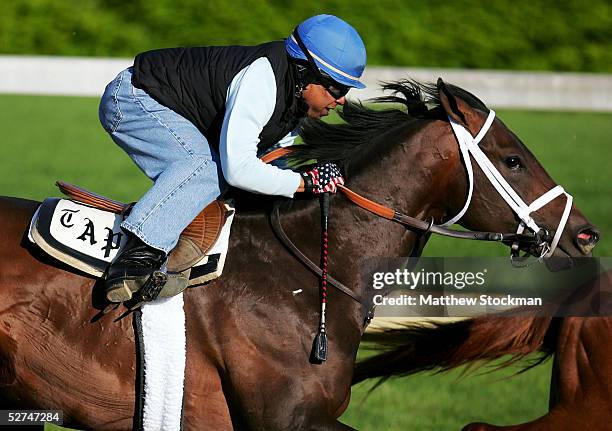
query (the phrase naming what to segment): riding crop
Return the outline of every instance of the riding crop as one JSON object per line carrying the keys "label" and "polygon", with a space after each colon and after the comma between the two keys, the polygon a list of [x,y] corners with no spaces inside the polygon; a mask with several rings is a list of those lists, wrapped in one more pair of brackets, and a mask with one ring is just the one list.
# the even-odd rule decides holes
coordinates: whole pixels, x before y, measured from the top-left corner
{"label": "riding crop", "polygon": [[327,297],[327,284],[328,262],[328,223],[330,199],[329,193],[327,192],[320,197],[321,209],[322,242],[321,249],[321,267],[322,271],[320,281],[321,307],[319,327],[318,332],[314,340],[313,356],[316,361],[325,361],[327,356],[327,337],[325,325],[325,317]]}

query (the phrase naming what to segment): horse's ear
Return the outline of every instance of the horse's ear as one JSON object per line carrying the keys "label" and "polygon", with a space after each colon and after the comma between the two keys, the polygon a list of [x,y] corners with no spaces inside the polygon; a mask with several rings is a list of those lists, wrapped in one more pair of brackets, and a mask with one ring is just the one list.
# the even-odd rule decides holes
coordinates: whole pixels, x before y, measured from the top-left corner
{"label": "horse's ear", "polygon": [[437,85],[439,99],[443,108],[449,117],[466,128],[473,136],[477,135],[483,123],[483,121],[469,104],[462,99],[453,95],[448,87],[441,78],[438,78]]}

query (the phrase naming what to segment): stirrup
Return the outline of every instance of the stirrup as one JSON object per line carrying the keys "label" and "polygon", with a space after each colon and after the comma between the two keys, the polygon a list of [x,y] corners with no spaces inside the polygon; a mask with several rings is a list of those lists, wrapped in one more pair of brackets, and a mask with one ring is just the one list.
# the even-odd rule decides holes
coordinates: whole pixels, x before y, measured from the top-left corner
{"label": "stirrup", "polygon": [[138,298],[139,302],[149,302],[161,298],[169,298],[179,294],[187,288],[189,281],[190,270],[177,273],[164,273],[160,271],[156,271],[142,288],[136,295]]}
{"label": "stirrup", "polygon": [[166,273],[161,271],[155,271],[151,275],[147,281],[140,290],[139,294],[142,300],[146,302],[156,299],[164,285],[167,283],[168,277]]}
{"label": "stirrup", "polygon": [[155,290],[162,288],[166,281],[167,277],[165,272],[158,270],[156,270],[143,282],[144,277],[116,279],[114,283],[110,286],[106,286],[106,292],[105,292],[107,300],[112,303],[122,303],[131,300],[136,293],[145,289],[147,294],[156,297]]}

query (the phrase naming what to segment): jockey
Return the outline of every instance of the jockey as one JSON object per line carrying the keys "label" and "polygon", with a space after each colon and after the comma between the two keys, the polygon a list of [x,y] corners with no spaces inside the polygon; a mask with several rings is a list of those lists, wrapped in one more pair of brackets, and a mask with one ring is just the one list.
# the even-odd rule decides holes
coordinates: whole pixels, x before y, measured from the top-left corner
{"label": "jockey", "polygon": [[100,122],[112,138],[154,183],[133,207],[121,226],[130,236],[127,244],[108,269],[105,284],[107,299],[112,302],[124,302],[164,271],[167,255],[175,246],[181,233],[195,217],[229,185],[255,193],[291,197],[297,192],[336,192],[336,185],[344,182],[338,167],[333,164],[320,165],[308,172],[299,173],[265,164],[258,157],[274,146],[288,146],[297,136],[299,123],[304,117],[321,118],[338,105],[342,105],[350,88],[365,88],[359,80],[367,62],[365,47],[357,31],[343,20],[331,15],[318,15],[301,22],[287,39],[254,46],[205,47],[161,49],[137,54],[133,66],[123,71],[106,87],[99,109]]}

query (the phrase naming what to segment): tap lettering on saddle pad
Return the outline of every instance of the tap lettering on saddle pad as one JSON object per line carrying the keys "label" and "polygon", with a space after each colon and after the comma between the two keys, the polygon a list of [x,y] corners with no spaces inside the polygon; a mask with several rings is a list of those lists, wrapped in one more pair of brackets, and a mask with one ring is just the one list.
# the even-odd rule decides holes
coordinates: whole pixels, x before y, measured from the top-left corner
{"label": "tap lettering on saddle pad", "polygon": [[46,198],[37,210],[30,224],[29,235],[30,240],[36,244],[51,256],[77,269],[98,277],[102,275],[108,265],[116,256],[121,247],[127,242],[127,238],[120,226],[122,220],[121,215],[97,209],[87,205],[67,199]]}
{"label": "tap lettering on saddle pad", "polygon": [[[38,208],[31,221],[28,236],[30,240],[50,255],[74,268],[100,278],[128,240],[121,226],[123,215],[67,199],[48,198]],[[215,228],[213,233],[203,229],[207,220],[217,220],[209,215],[213,211],[207,211],[208,219],[197,219],[183,234],[180,241],[176,251],[181,258],[172,260],[177,272],[191,268],[190,285],[202,284],[220,276],[222,272],[228,247],[230,230],[234,212],[233,207],[227,203],[217,203],[224,209],[221,213],[223,220],[218,220]],[[206,237],[214,234],[214,238],[207,238],[213,246],[203,249],[193,246],[204,244]],[[191,251],[185,254],[184,250],[188,245],[199,250],[199,254]]]}
{"label": "tap lettering on saddle pad", "polygon": [[111,263],[121,246],[125,244],[126,238],[120,227],[121,219],[120,215],[98,210],[94,208],[68,200],[60,200],[57,204],[49,227],[50,233],[55,239],[65,245],[91,257]]}

